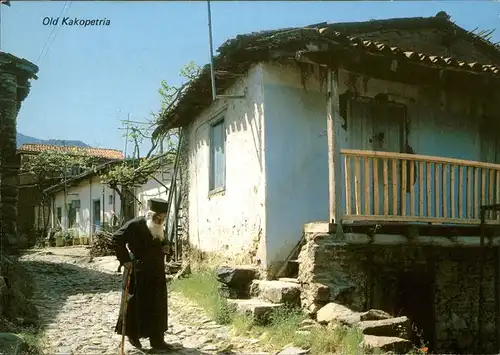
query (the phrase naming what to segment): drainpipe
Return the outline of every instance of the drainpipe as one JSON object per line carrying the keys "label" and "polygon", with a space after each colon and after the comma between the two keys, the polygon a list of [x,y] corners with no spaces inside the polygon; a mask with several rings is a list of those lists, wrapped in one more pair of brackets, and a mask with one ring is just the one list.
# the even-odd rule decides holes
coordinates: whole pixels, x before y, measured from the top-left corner
{"label": "drainpipe", "polygon": [[93,227],[92,203],[92,177],[90,177],[89,180],[89,238],[91,244],[93,241]]}
{"label": "drainpipe", "polygon": [[105,225],[104,224],[105,218],[104,208],[105,198],[105,188],[103,184],[102,191],[102,204],[101,208],[102,212],[101,226]]}
{"label": "drainpipe", "polygon": [[56,217],[55,212],[56,214],[55,207],[55,194],[52,194],[52,217],[51,219],[52,229],[55,229],[56,227],[56,220],[55,222]]}

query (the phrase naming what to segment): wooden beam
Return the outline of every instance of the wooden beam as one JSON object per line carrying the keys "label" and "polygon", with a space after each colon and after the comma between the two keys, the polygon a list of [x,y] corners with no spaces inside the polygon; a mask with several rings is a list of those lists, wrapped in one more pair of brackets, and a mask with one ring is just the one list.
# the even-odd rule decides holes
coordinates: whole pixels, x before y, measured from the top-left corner
{"label": "wooden beam", "polygon": [[[454,247],[466,247],[479,248],[481,244],[480,240],[480,236],[476,236],[456,237],[450,238],[438,236],[421,236],[413,238],[409,238],[403,235],[393,234],[374,234],[371,238],[368,234],[360,233],[344,233],[343,238],[334,238],[334,242],[341,242],[347,244],[359,244],[382,245],[388,246],[395,245],[418,246]],[[500,237],[496,237],[491,240],[492,246],[498,246],[500,243]]]}
{"label": "wooden beam", "polygon": [[[343,217],[343,224],[353,224],[367,222],[375,222],[382,224],[394,222],[409,223],[443,224],[452,225],[450,224],[461,225],[475,225],[479,227],[480,219],[445,218],[437,217],[415,216],[382,215],[374,216],[376,215],[347,215]],[[489,225],[500,226],[499,222],[496,220],[486,220],[484,224]]]}
{"label": "wooden beam", "polygon": [[329,70],[328,73],[328,85],[327,108],[327,128],[328,150],[329,187],[329,218],[332,223],[340,223],[341,218],[340,201],[340,185],[341,181],[340,166],[341,161],[340,158],[339,133],[339,99],[338,76],[338,70],[333,71]]}

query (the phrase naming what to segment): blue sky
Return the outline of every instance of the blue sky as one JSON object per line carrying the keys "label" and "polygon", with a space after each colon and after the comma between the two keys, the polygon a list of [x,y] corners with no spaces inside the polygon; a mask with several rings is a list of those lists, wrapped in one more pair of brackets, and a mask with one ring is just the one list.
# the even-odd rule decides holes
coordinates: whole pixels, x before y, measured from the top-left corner
{"label": "blue sky", "polygon": [[[2,6],[1,49],[34,62],[40,66],[39,79],[33,82],[31,94],[24,103],[18,118],[18,130],[22,133],[40,138],[77,139],[94,146],[123,149],[124,143],[119,120],[130,114],[132,120],[143,120],[160,107],[159,87],[162,80],[174,85],[180,82],[179,69],[191,60],[201,65],[209,62],[209,52],[206,2],[85,2],[72,2],[66,16],[87,19],[110,19],[111,25],[107,27],[61,27],[42,61],[36,61],[53,27],[41,24],[44,17],[58,17],[65,3],[61,1],[31,2],[12,1],[12,7]],[[500,3],[486,1],[354,2],[212,2],[212,20],[215,49],[226,40],[242,33],[284,27],[306,25],[325,21],[330,22],[360,21],[394,17],[433,16],[441,10],[446,11],[458,25],[467,28],[498,29],[500,22]],[[500,32],[492,37],[500,42]]]}

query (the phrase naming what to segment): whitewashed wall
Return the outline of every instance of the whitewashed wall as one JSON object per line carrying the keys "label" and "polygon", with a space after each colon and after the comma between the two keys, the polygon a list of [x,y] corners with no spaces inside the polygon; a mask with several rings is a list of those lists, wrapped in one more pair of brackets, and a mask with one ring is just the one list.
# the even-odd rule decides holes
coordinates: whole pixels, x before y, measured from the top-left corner
{"label": "whitewashed wall", "polygon": [[[313,72],[305,80],[296,66],[266,63],[257,65],[225,94],[239,95],[246,91],[246,98],[220,100],[204,111],[187,130],[189,157],[189,240],[192,245],[228,256],[235,260],[242,260],[256,250],[258,259],[265,265],[270,266],[285,259],[302,236],[304,224],[311,221],[323,221],[328,219],[328,152],[326,132],[326,82]],[[344,94],[349,89],[365,97],[374,97],[378,94],[388,94],[390,99],[405,105],[410,123],[408,141],[415,153],[473,160],[482,160],[478,119],[469,115],[466,103],[454,104],[451,98],[440,104],[441,96],[413,86],[356,76],[342,70],[339,74],[339,92]],[[209,195],[209,146],[210,122],[226,109],[226,189],[214,195]],[[340,128],[340,148],[374,149],[370,146],[370,130],[351,116],[346,128]],[[341,126],[345,123],[340,118],[337,125]]]}
{"label": "whitewashed wall", "polygon": [[[223,94],[230,95],[239,95],[247,93],[244,99],[221,99],[202,113],[188,129],[189,154],[189,242],[202,250],[214,252],[230,257],[234,262],[250,262],[255,252],[258,259],[265,262],[265,187],[264,140],[263,75],[262,64],[251,68],[245,77],[241,79],[229,90]],[[211,121],[225,110],[226,152],[226,190],[213,195],[209,195],[209,138]]]}
{"label": "whitewashed wall", "polygon": [[154,179],[150,179],[147,183],[135,189],[135,194],[137,199],[136,208],[136,216],[145,215],[148,208],[147,201],[152,198],[161,198],[167,200],[168,198],[168,192],[167,188],[170,186],[171,180],[171,171],[167,171],[169,172],[155,174],[156,179],[162,182],[166,186],[162,186],[159,182]]}
{"label": "whitewashed wall", "polygon": [[[72,229],[80,235],[90,235],[92,224],[93,226],[93,200],[100,200],[100,210],[99,212],[101,224],[103,221],[103,210],[104,212],[104,222],[111,223],[112,210],[118,217],[120,214],[120,197],[115,192],[106,185],[101,183],[98,176],[93,177],[82,181],[76,186],[68,187],[66,201],[68,204],[73,200],[80,200],[80,207],[77,211],[76,218],[76,225]],[[62,209],[62,226],[63,230],[68,230],[68,219],[64,212],[64,191],[59,191],[54,196],[54,203],[52,211],[52,226],[55,227],[58,206]],[[110,202],[109,195],[114,195],[114,204]]]}
{"label": "whitewashed wall", "polygon": [[266,198],[266,210],[267,266],[286,259],[302,236],[304,223],[311,221],[324,220],[328,219],[328,155],[326,131],[326,96],[319,80],[313,76],[306,80],[306,91],[303,87],[300,72],[296,67],[268,63],[264,67],[264,98],[266,159],[265,164],[267,193]]}
{"label": "whitewashed wall", "polygon": [[[313,72],[309,72],[305,87],[300,72],[296,66],[271,64],[265,64],[264,69],[264,100],[266,163],[266,218],[267,260],[268,264],[285,259],[302,236],[304,222],[328,220],[328,150],[326,132],[326,82]],[[471,101],[449,93],[445,94],[425,88],[363,77],[340,70],[339,77],[339,93],[344,93],[349,89],[359,95],[372,98],[379,94],[388,94],[390,100],[405,105],[407,109],[408,129],[408,143],[416,154],[492,162],[495,155],[500,158],[499,154],[489,150],[494,149],[494,144],[484,145],[485,137],[480,131],[480,112],[471,108]],[[374,150],[369,123],[348,115],[347,128],[340,128],[340,148]],[[335,124],[342,126],[345,122],[339,119]],[[342,209],[345,205],[345,199],[342,194]]]}

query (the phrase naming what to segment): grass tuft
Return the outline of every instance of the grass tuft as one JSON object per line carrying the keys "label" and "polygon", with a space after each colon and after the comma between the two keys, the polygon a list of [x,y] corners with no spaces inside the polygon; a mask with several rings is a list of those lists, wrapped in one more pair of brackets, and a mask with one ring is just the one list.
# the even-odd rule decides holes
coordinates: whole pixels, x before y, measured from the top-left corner
{"label": "grass tuft", "polygon": [[188,278],[178,279],[171,282],[169,287],[171,291],[177,292],[201,306],[217,323],[231,326],[236,335],[258,338],[263,347],[273,350],[279,350],[288,345],[292,345],[307,349],[314,355],[333,353],[352,354],[363,354],[360,345],[363,337],[359,331],[344,327],[316,327],[302,332],[298,332],[306,318],[299,309],[293,308],[278,309],[272,312],[268,324],[264,326],[253,324],[252,320],[247,316],[233,313],[225,299],[220,296],[218,290],[219,284],[216,278],[214,269],[201,268],[192,272]]}

